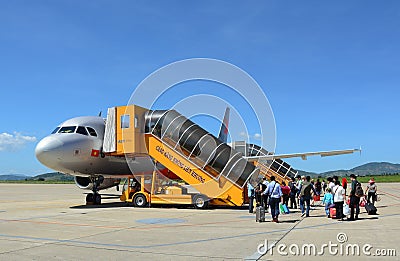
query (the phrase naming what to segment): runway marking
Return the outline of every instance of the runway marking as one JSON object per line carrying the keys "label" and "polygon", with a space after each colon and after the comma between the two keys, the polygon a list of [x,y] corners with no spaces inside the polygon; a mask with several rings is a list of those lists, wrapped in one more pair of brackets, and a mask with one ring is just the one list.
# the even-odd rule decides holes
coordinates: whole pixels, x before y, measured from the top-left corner
{"label": "runway marking", "polygon": [[[0,234],[0,237],[7,238],[19,239],[23,239],[37,241],[47,241],[55,243],[70,243],[84,245],[115,247],[133,249],[144,249],[162,247],[174,246],[192,244],[200,243],[205,242],[222,240],[249,237],[257,235],[265,235],[285,232],[297,230],[301,230],[313,228],[317,228],[335,225],[337,225],[340,223],[326,223],[324,224],[314,225],[297,228],[282,229],[274,230],[266,232],[259,232],[242,234],[236,235],[211,238],[186,241],[171,243],[160,244],[146,245],[129,245],[115,244],[95,242],[87,241],[63,239],[47,238],[24,236],[14,235]],[[380,216],[380,218],[383,218],[395,216],[400,216],[400,214],[389,214]]]}
{"label": "runway marking", "polygon": [[389,193],[385,191],[386,192],[384,192],[379,195],[387,195],[397,198],[395,199],[400,199],[400,196]]}

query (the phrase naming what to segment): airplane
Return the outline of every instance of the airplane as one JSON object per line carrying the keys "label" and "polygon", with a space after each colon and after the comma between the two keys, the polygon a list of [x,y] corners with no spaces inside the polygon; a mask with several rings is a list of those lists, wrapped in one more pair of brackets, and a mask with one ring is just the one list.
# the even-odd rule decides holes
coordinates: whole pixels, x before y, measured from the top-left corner
{"label": "airplane", "polygon": [[[98,205],[101,204],[101,196],[98,191],[114,187],[118,187],[122,178],[127,178],[131,177],[136,173],[152,173],[155,167],[168,178],[173,179],[178,176],[159,164],[155,165],[152,158],[148,155],[140,155],[133,158],[129,158],[106,155],[102,151],[105,132],[106,120],[99,116],[85,116],[69,119],[57,126],[51,134],[43,138],[37,145],[35,149],[35,155],[39,162],[53,170],[70,175],[74,176],[74,181],[79,188],[93,191],[86,196],[86,203]],[[253,148],[252,152],[248,155],[244,155],[244,158],[251,162],[263,160],[298,157],[305,159],[309,156],[319,155],[322,156],[329,156],[352,153],[359,149],[289,154],[275,155],[273,153],[267,152],[255,144],[247,144],[247,148]],[[227,108],[221,126],[218,138],[222,143],[227,143],[227,138],[229,119],[229,108]]]}
{"label": "airplane", "polygon": [[[101,196],[98,191],[114,187],[118,187],[122,178],[132,177],[133,173],[130,167],[134,166],[134,173],[152,173],[155,166],[150,156],[136,156],[132,159],[125,159],[125,157],[107,156],[102,152],[106,121],[100,116],[87,116],[71,118],[65,121],[55,128],[51,134],[43,138],[37,145],[35,149],[35,154],[38,161],[49,168],[59,172],[74,176],[74,181],[79,188],[93,191],[86,195],[86,203],[101,204]],[[224,119],[221,125],[220,134],[218,138],[221,142],[227,142],[228,125],[229,117],[229,108],[226,108]],[[166,177],[170,179],[179,179],[177,175],[162,166],[157,165],[158,170]]]}

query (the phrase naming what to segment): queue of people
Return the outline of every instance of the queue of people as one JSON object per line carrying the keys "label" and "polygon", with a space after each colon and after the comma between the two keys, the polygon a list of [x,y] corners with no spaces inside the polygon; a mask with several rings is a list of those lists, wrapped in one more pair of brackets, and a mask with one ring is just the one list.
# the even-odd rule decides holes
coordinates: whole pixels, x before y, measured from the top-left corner
{"label": "queue of people", "polygon": [[271,217],[273,222],[279,222],[278,217],[280,212],[279,203],[283,204],[290,209],[296,209],[299,207],[301,211],[301,216],[309,217],[311,206],[315,201],[319,201],[322,194],[324,195],[321,201],[325,208],[326,217],[336,218],[342,222],[347,215],[347,220],[351,221],[359,219],[360,207],[360,199],[367,195],[367,202],[373,205],[377,200],[377,185],[372,177],[364,192],[360,183],[355,175],[351,173],[350,177],[351,181],[348,194],[347,192],[348,182],[345,177],[340,181],[337,176],[329,177],[325,180],[319,180],[313,181],[310,176],[301,176],[293,177],[289,183],[282,182],[280,185],[273,175],[268,182],[265,177],[255,188],[248,182],[249,208],[249,213],[253,213],[253,201],[256,200],[256,206],[262,206],[266,209],[270,208]]}

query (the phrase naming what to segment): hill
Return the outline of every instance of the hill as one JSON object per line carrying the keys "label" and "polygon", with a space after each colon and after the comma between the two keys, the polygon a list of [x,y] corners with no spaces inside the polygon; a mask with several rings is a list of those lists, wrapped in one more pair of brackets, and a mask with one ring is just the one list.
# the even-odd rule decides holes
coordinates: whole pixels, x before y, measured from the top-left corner
{"label": "hill", "polygon": [[73,181],[74,179],[72,176],[64,174],[57,172],[51,172],[53,173],[48,173],[42,174],[35,176],[30,176],[17,174],[1,175],[0,176],[0,181],[20,181],[24,180],[29,181],[53,181],[58,182]]}
{"label": "hill", "polygon": [[400,173],[400,164],[396,164],[385,162],[372,162],[347,170],[339,170],[331,171],[320,173],[307,172],[299,170],[299,175],[309,175],[314,177],[317,176],[325,177],[332,176],[349,176],[350,174],[354,174],[358,176],[378,175],[382,175]]}
{"label": "hill", "polygon": [[30,178],[30,180],[55,181],[73,181],[74,179],[74,177],[72,176],[57,172],[53,172],[51,173],[47,173],[38,175]]}
{"label": "hill", "polygon": [[27,176],[22,174],[8,174],[6,175],[0,175],[0,180],[25,180],[27,178],[31,178]]}

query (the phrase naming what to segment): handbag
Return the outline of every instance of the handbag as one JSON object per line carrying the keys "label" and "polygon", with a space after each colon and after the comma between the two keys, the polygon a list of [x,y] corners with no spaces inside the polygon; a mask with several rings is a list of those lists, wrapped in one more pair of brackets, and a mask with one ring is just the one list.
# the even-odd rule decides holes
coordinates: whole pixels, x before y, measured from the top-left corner
{"label": "handbag", "polygon": [[347,216],[348,215],[350,215],[350,209],[348,204],[344,204],[343,207],[343,214]]}

